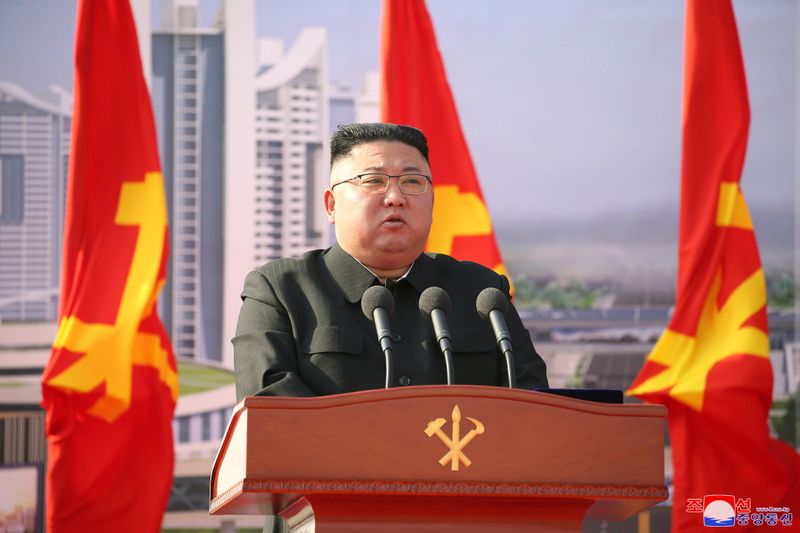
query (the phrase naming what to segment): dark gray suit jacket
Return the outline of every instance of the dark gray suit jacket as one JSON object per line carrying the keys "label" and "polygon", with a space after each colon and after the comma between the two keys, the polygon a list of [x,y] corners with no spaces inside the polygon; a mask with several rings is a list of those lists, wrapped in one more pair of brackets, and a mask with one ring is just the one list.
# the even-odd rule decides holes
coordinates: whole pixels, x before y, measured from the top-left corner
{"label": "dark gray suit jacket", "polygon": [[[247,276],[242,296],[243,302],[234,339],[235,376],[238,400],[250,395],[303,396],[327,395],[384,387],[385,360],[376,336],[374,324],[362,314],[360,301],[365,289],[379,282],[374,275],[336,244],[331,249],[310,251],[298,259],[280,259],[266,264]],[[507,385],[504,357],[500,354],[490,325],[479,317],[475,307],[476,296],[486,287],[497,287],[508,295],[509,285],[506,278],[476,263],[458,261],[443,254],[423,254],[417,259],[408,275],[391,287],[397,304],[390,323],[395,337],[394,350],[396,385],[446,384],[445,365],[430,322],[418,309],[419,295],[427,287],[438,286],[449,292],[453,305],[448,321],[453,341],[455,384]],[[506,318],[513,343],[518,388],[547,387],[545,364],[536,352],[516,310],[511,306]]]}

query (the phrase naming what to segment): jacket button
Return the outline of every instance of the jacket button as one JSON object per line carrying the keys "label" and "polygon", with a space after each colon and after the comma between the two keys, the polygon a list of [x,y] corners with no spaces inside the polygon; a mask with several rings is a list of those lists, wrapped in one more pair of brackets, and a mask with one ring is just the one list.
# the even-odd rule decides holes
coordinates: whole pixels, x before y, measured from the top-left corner
{"label": "jacket button", "polygon": [[400,385],[405,386],[410,385],[411,383],[411,378],[407,376],[401,376],[398,381]]}
{"label": "jacket button", "polygon": [[392,340],[394,343],[398,343],[402,341],[402,336],[398,333],[393,333],[392,336]]}

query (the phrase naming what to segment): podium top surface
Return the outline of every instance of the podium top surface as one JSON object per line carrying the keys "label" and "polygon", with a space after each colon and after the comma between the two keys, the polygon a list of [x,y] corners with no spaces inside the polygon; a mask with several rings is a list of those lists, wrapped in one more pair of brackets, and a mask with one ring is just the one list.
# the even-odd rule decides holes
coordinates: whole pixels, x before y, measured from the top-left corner
{"label": "podium top surface", "polygon": [[584,412],[622,416],[650,416],[664,418],[667,412],[666,407],[660,405],[644,404],[618,404],[588,401],[548,392],[475,385],[422,385],[384,389],[376,389],[335,395],[312,397],[275,397],[250,396],[244,399],[234,408],[234,412],[244,409],[274,409],[278,408],[291,409],[316,409],[350,405],[366,404],[397,400],[417,398],[468,398],[510,402],[509,405],[518,402],[543,405]]}

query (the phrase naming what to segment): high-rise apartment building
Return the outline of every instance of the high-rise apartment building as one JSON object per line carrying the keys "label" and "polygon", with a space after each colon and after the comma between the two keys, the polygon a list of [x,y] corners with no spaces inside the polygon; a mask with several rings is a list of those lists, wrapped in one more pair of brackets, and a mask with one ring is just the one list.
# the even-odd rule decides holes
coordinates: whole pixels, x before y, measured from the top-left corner
{"label": "high-rise apartment building", "polygon": [[160,314],[171,336],[176,355],[207,360],[220,360],[222,297],[224,205],[224,37],[222,29],[198,29],[198,2],[177,0],[164,3],[161,28],[153,32],[151,93],[158,132],[159,146],[168,204],[170,228],[170,255],[167,281],[160,297]]}
{"label": "high-rise apartment building", "polygon": [[329,227],[323,207],[322,194],[328,184],[328,154],[329,110],[326,30],[319,28],[306,28],[288,52],[282,53],[282,45],[272,41],[261,41],[259,70],[256,80],[256,173],[253,193],[255,204],[253,265],[259,265],[271,259],[299,255],[310,249],[326,247],[330,241]]}
{"label": "high-rise apartment building", "polygon": [[171,236],[171,254],[167,282],[160,301],[160,311],[178,356],[221,362],[232,367],[233,358],[231,342],[241,301],[239,297],[246,272],[270,259],[296,255],[330,244],[330,234],[321,199],[327,185],[329,109],[325,29],[306,29],[285,56],[281,44],[273,40],[261,43],[257,61],[254,16],[255,8],[253,0],[223,0],[213,28],[200,28],[198,0],[169,0],[163,4],[161,28],[152,33],[152,93],[169,208]]}
{"label": "high-rise apartment building", "polygon": [[224,259],[224,180],[225,42],[224,27],[202,29],[198,27],[198,6],[196,1],[174,0],[162,5],[162,28],[152,32],[152,95],[167,195],[170,225],[170,257],[167,281],[160,299],[161,316],[171,336],[176,355],[205,360],[221,360],[221,335]]}
{"label": "high-rise apartment building", "polygon": [[53,89],[53,102],[33,95],[12,83],[0,82],[0,321],[55,321],[57,316],[61,252],[71,124],[71,102],[67,94],[59,89]]}
{"label": "high-rise apartment building", "polygon": [[330,88],[330,114],[331,118],[330,127],[332,133],[338,125],[352,123],[369,123],[380,122],[380,72],[372,71],[365,74],[364,85],[358,94],[348,85],[331,81]]}
{"label": "high-rise apartment building", "polygon": [[228,315],[238,309],[238,294],[252,251],[252,185],[254,169],[254,120],[255,96],[253,89],[255,46],[254,4],[252,0],[223,0],[214,27],[200,28],[198,0],[168,0],[163,3],[161,27],[152,33],[152,95],[169,210],[171,249],[167,280],[159,302],[161,316],[172,338],[177,356],[232,364],[232,358],[223,357],[236,321]]}

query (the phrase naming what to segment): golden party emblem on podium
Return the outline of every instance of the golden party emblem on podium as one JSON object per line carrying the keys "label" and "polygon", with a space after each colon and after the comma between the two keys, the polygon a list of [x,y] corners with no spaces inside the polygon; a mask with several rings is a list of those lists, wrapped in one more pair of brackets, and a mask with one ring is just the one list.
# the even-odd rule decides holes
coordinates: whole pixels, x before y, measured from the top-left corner
{"label": "golden party emblem on podium", "polygon": [[460,463],[462,463],[469,468],[472,462],[465,454],[463,450],[475,437],[484,433],[485,427],[481,422],[474,418],[466,417],[475,427],[470,430],[461,438],[461,412],[459,406],[456,404],[451,413],[451,422],[452,427],[450,437],[442,430],[448,420],[441,418],[437,418],[429,422],[424,430],[425,434],[429,437],[436,435],[449,450],[438,462],[443,466],[450,462],[452,471],[458,471]]}

